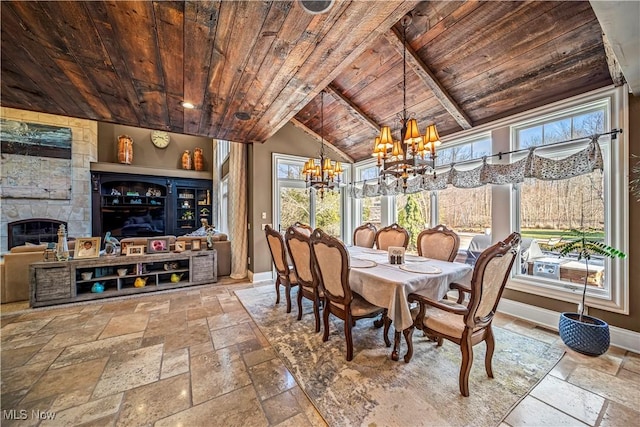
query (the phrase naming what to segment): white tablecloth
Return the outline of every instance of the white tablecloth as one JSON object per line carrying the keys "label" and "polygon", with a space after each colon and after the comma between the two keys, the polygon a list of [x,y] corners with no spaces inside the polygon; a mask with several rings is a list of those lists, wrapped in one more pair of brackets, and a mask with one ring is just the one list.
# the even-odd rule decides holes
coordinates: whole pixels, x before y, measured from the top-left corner
{"label": "white tablecloth", "polygon": [[469,285],[471,280],[473,268],[466,264],[428,259],[409,254],[404,264],[409,266],[413,263],[428,264],[442,271],[436,274],[415,273],[400,269],[400,265],[389,265],[387,251],[356,247],[348,247],[350,257],[374,261],[378,264],[374,267],[358,268],[354,267],[350,268],[349,282],[352,290],[359,294],[372,304],[388,308],[388,315],[398,332],[412,326],[412,320],[407,296],[411,293],[418,293],[432,299],[439,300],[448,292],[451,281]]}

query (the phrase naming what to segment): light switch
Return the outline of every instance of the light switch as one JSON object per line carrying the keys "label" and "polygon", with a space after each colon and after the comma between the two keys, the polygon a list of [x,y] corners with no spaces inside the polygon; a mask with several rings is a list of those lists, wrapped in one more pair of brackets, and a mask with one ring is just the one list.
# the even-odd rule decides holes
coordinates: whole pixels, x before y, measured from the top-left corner
{"label": "light switch", "polygon": [[263,218],[261,219],[266,219],[267,217],[266,212],[262,212],[261,217]]}

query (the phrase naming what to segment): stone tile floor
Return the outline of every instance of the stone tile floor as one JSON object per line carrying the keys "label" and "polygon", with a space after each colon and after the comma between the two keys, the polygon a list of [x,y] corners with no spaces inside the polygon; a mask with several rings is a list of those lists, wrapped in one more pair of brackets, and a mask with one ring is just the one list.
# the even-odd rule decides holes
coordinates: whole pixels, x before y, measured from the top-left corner
{"label": "stone tile floor", "polygon": [[[234,290],[255,285],[225,279],[217,284],[167,292],[41,309],[29,309],[25,303],[2,305],[1,330],[1,425],[82,426],[215,426],[322,426],[324,421],[234,295]],[[540,425],[548,426],[565,425],[616,426],[635,425],[640,417],[640,355],[613,348],[597,359],[568,351],[561,361],[507,416],[501,426]],[[497,325],[562,347],[558,334],[501,314],[495,321]]]}

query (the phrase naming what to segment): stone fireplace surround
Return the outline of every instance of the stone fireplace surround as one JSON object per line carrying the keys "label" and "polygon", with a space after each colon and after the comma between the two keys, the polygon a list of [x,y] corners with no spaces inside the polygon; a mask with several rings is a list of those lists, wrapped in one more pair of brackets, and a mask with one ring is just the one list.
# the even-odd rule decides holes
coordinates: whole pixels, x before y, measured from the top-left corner
{"label": "stone fireplace surround", "polygon": [[[90,176],[90,163],[97,161],[97,135],[98,123],[93,121],[2,107],[0,111],[0,117],[5,119],[59,126],[70,127],[72,131],[72,194],[70,200],[34,199],[3,198],[0,202],[0,253],[8,252],[8,223],[23,220],[39,218],[55,219],[67,223],[67,232],[70,237],[82,237],[91,236],[91,199]],[[0,181],[0,186],[8,178],[3,175]]]}

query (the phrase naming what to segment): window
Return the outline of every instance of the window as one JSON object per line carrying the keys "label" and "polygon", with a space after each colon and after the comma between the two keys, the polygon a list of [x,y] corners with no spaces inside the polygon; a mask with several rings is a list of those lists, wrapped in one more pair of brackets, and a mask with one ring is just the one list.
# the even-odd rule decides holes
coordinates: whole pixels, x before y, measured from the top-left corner
{"label": "window", "polygon": [[[223,172],[223,165],[228,158],[230,153],[230,142],[225,140],[215,140],[216,158],[216,168],[217,172],[216,176],[220,178],[218,182],[219,204],[216,214],[217,218],[214,218],[214,225],[216,229],[223,233],[228,233],[228,210],[229,202],[228,174],[223,177],[221,176]],[[214,176],[214,186],[216,181]]]}
{"label": "window", "polygon": [[[282,232],[297,221],[309,224],[312,228],[320,227],[330,235],[341,238],[343,226],[342,220],[343,202],[342,189],[329,191],[325,191],[323,200],[315,191],[306,187],[305,178],[302,172],[306,159],[287,155],[273,154],[275,174],[274,192],[276,202],[274,206],[274,227]],[[342,178],[346,181],[347,177]]]}
{"label": "window", "polygon": [[[599,140],[604,160],[604,170],[563,180],[547,181],[528,179],[514,188],[513,215],[516,229],[523,235],[523,249],[520,267],[512,284],[514,288],[554,298],[576,301],[571,295],[581,293],[583,280],[587,272],[585,261],[578,262],[575,256],[560,257],[553,246],[572,229],[589,228],[601,235],[603,242],[626,252],[626,239],[619,230],[625,229],[626,199],[621,193],[616,193],[616,188],[622,188],[625,172],[615,173],[613,158],[620,158],[619,154],[624,147],[623,135],[612,141],[609,136],[602,136]],[[511,127],[514,148],[541,147],[558,142],[579,138],[609,131],[618,125],[620,119],[614,113],[615,96],[611,95],[572,106]],[[588,306],[626,312],[625,293],[626,263],[595,256],[589,262],[587,281]],[[564,158],[586,147],[585,140],[536,149],[536,154],[551,158]]]}
{"label": "window", "polygon": [[228,224],[228,195],[228,175],[221,180],[220,187],[220,222],[217,226],[217,228],[220,232],[228,234],[229,233]]}
{"label": "window", "polygon": [[[354,225],[355,227],[370,222],[378,229],[380,229],[382,225],[381,217],[382,213],[382,196],[376,196],[356,200],[356,217],[358,219]],[[379,168],[375,165],[369,165],[371,164],[356,168],[356,181],[376,181],[378,178]]]}
{"label": "window", "polygon": [[463,142],[454,142],[454,146],[442,149],[437,152],[436,163],[436,167],[449,166],[450,164],[465,161],[469,161],[475,159],[480,159],[484,156],[488,156],[492,154],[491,141],[491,137],[485,136],[481,138]]}
{"label": "window", "polygon": [[217,140],[217,156],[219,165],[222,165],[225,161],[229,155],[230,151],[230,142],[225,140]]}
{"label": "window", "polygon": [[460,244],[459,251],[466,253],[466,260],[468,264],[474,265],[478,255],[489,246],[490,238],[484,237],[491,234],[492,220],[491,206],[492,202],[492,187],[487,185],[472,189],[466,189],[449,186],[447,189],[439,191],[437,195],[438,207],[438,223],[443,224],[457,233],[460,238]]}
{"label": "window", "polygon": [[[490,234],[492,225],[491,205],[492,201],[492,189],[490,185],[485,185],[480,187],[469,189],[450,186],[443,190],[437,192],[437,220],[435,225],[443,224],[455,231],[460,236],[460,244],[459,251],[466,254],[466,262],[473,265],[481,250],[485,248],[485,242],[490,241],[486,236]],[[479,160],[492,154],[492,138],[488,135],[483,135],[449,143],[452,147],[440,150],[436,159],[437,165],[444,166],[464,162],[464,166],[457,166],[458,169],[477,167],[480,163],[472,160]]]}
{"label": "window", "polygon": [[430,227],[430,219],[431,201],[430,192],[421,192],[417,193],[396,195],[396,209],[397,223],[408,231],[410,235],[410,241],[407,250],[411,252],[417,252],[416,240],[419,233],[423,230]]}
{"label": "window", "polygon": [[[605,236],[604,182],[602,173],[596,171],[589,174],[558,181],[544,181],[533,179],[526,179],[519,189],[519,205],[517,222],[527,245],[534,245],[535,251],[531,250],[520,273],[526,275],[546,278],[566,283],[582,283],[586,269],[585,261],[577,262],[572,256],[560,260],[558,252],[554,252],[553,245],[561,240],[570,229],[590,228],[602,235],[603,241]],[[604,124],[607,111],[606,105],[600,105],[595,109],[586,113],[569,114],[543,123],[514,128],[516,148],[539,147],[584,136],[604,132]],[[603,289],[605,284],[605,271],[604,260],[598,256],[591,260],[588,283],[595,288]],[[583,142],[578,147],[568,142],[537,151],[545,157],[564,158],[585,147]]]}
{"label": "window", "polygon": [[[605,135],[599,139],[604,161],[604,170],[564,180],[550,181],[527,180],[517,185],[489,185],[473,189],[449,188],[427,194],[412,194],[356,199],[356,220],[365,218],[367,206],[381,206],[381,225],[396,221],[408,229],[415,223],[423,223],[425,227],[442,223],[455,230],[461,237],[459,261],[465,259],[471,264],[479,253],[495,240],[500,240],[516,229],[523,235],[520,260],[507,286],[512,289],[562,301],[579,302],[581,289],[580,282],[584,275],[584,266],[569,258],[560,260],[551,247],[566,229],[578,228],[582,225],[599,230],[605,243],[628,254],[628,134],[622,133],[615,139]],[[459,133],[455,139],[445,139],[438,153],[437,165],[442,172],[453,162],[458,170],[477,167],[484,155],[537,146],[536,154],[552,158],[563,158],[585,148],[585,140],[553,145],[549,144],[611,131],[616,128],[628,129],[628,105],[624,87],[602,89]],[[587,302],[589,306],[628,314],[628,260],[596,259],[590,272]],[[355,166],[357,179],[364,180],[367,168],[376,172],[370,179],[377,178],[377,167],[370,161]],[[388,201],[395,204],[387,213],[384,205]],[[513,154],[514,160],[526,153]]]}
{"label": "window", "polygon": [[340,192],[334,191],[329,192],[325,192],[323,200],[316,196],[315,211],[315,227],[322,228],[327,233],[336,237],[341,237],[341,196]]}

